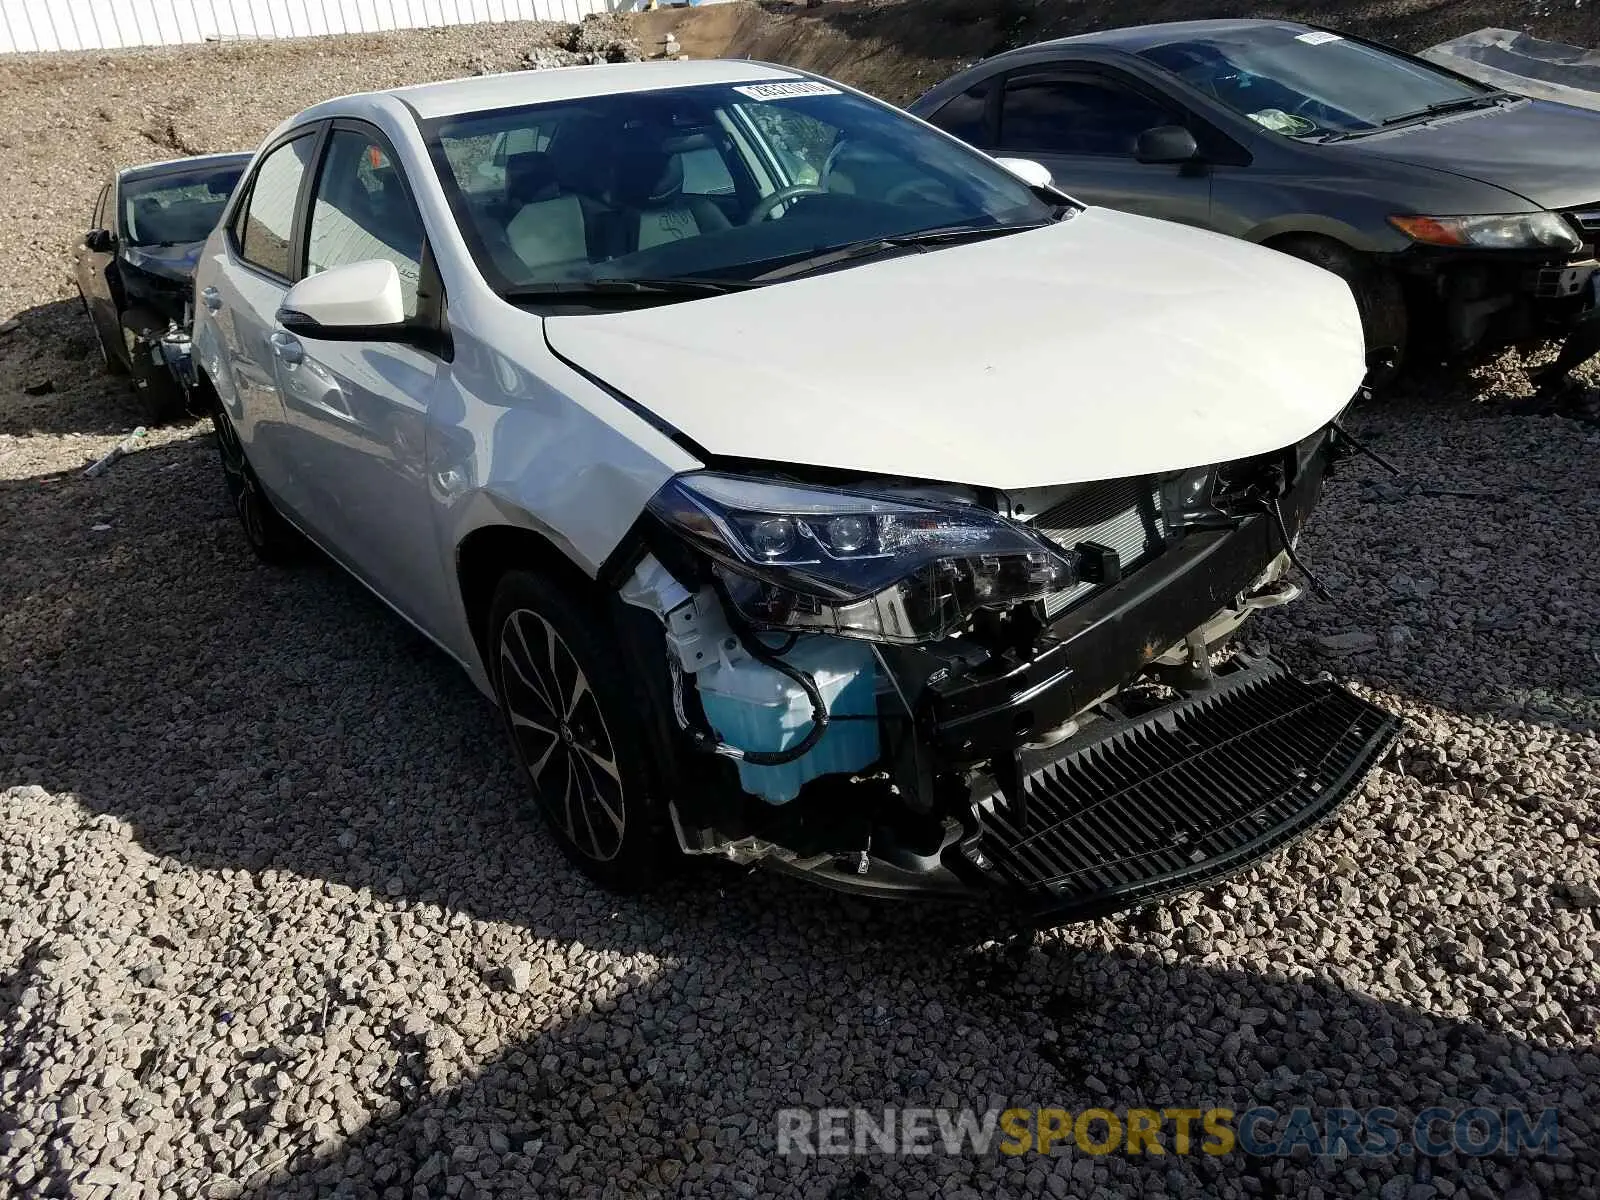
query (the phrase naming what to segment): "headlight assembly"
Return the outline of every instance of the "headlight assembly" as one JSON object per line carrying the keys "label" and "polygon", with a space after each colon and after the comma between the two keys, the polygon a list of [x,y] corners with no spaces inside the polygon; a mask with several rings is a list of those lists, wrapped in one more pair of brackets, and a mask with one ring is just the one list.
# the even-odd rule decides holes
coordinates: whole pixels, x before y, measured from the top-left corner
{"label": "headlight assembly", "polygon": [[979,507],[957,503],[850,492],[845,490],[705,472],[682,475],[668,482],[650,503],[651,512],[712,559],[729,598],[742,617],[757,627],[823,632],[880,641],[911,643],[936,640],[955,630],[977,609],[1006,607],[1039,599],[1077,582],[1075,557],[1015,523]]}
{"label": "headlight assembly", "polygon": [[1574,252],[1582,248],[1582,240],[1559,215],[1550,211],[1525,214],[1467,216],[1436,216],[1398,215],[1389,217],[1390,223],[1413,240],[1427,245],[1489,249],[1551,249]]}

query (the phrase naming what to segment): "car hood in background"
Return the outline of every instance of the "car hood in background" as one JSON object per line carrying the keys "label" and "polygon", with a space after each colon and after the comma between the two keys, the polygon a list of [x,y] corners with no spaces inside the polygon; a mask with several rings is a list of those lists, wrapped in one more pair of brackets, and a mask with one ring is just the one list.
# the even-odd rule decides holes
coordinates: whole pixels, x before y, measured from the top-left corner
{"label": "car hood in background", "polygon": [[197,242],[180,244],[171,246],[125,246],[121,252],[121,257],[125,263],[147,273],[178,282],[186,282],[193,277],[201,252],[205,244],[204,240]]}
{"label": "car hood in background", "polygon": [[1359,387],[1366,369],[1359,317],[1348,288],[1338,277],[1276,252],[1190,228],[1099,208],[1046,229],[885,260],[724,296],[621,313],[547,318],[546,337],[557,354],[611,385],[716,456],[740,457],[1012,489],[1170,471],[1262,453],[1294,443],[1336,416]]}
{"label": "car hood in background", "polygon": [[1358,138],[1329,147],[1410,164],[1434,168],[1501,187],[1543,208],[1558,209],[1600,202],[1600,113],[1543,101],[1527,101],[1502,108],[1480,111]]}

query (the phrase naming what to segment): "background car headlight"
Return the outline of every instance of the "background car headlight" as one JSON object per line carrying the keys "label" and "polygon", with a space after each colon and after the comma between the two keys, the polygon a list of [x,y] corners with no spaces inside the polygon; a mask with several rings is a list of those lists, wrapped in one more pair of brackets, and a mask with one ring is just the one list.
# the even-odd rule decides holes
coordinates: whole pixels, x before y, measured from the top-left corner
{"label": "background car headlight", "polygon": [[956,629],[978,608],[1001,608],[1036,600],[1077,583],[1076,558],[1020,525],[975,505],[859,493],[830,488],[705,472],[675,477],[650,501],[651,512],[711,558],[732,604],[747,621],[760,627],[825,632],[874,640],[908,643],[935,640]]}
{"label": "background car headlight", "polygon": [[1438,216],[1395,215],[1389,218],[1390,223],[1415,241],[1429,245],[1491,249],[1527,249],[1548,248],[1574,252],[1582,248],[1582,240],[1559,215],[1551,212],[1538,212],[1526,214],[1468,216]]}

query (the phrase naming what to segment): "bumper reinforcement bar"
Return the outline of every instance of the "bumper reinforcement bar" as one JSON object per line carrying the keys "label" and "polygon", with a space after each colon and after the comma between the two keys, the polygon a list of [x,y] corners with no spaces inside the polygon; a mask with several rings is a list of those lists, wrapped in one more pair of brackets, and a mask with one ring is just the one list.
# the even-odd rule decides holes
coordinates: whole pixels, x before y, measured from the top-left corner
{"label": "bumper reinforcement bar", "polygon": [[1217,679],[1213,688],[1127,721],[1096,737],[1094,727],[1063,747],[1065,754],[1023,776],[1024,803],[1014,807],[998,794],[982,817],[982,830],[961,849],[970,862],[983,862],[998,881],[1024,894],[1029,910],[1051,921],[1090,919],[1223,878],[1308,832],[1328,816],[1359,784],[1396,738],[1401,720],[1328,681],[1304,681],[1269,659]]}

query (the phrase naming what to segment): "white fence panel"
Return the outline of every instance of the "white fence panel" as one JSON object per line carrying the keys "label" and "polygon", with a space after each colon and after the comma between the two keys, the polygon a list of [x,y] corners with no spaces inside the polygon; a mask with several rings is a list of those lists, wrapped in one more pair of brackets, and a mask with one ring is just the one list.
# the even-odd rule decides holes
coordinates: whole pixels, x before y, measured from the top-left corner
{"label": "white fence panel", "polygon": [[298,37],[474,23],[528,20],[579,20],[587,13],[636,8],[638,0],[0,0],[0,54],[14,52],[99,49],[189,43],[221,39]]}

